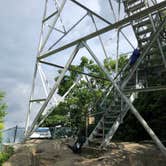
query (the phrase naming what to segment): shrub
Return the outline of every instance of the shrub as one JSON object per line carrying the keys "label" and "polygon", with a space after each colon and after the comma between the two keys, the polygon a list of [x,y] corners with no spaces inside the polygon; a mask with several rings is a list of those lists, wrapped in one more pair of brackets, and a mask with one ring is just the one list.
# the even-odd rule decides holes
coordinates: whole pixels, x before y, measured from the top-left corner
{"label": "shrub", "polygon": [[6,150],[4,151],[6,152],[0,152],[0,166],[2,166],[2,164],[10,158],[10,157],[14,152],[14,150],[12,146],[8,146]]}

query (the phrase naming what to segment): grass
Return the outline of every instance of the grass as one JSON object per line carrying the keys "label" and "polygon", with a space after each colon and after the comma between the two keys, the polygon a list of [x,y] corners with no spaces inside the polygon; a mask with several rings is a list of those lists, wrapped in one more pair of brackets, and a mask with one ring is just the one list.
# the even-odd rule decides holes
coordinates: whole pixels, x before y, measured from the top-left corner
{"label": "grass", "polygon": [[0,152],[0,166],[2,166],[2,164],[10,158],[10,157],[14,152],[14,150],[12,146],[8,146],[6,150],[4,151],[6,152]]}

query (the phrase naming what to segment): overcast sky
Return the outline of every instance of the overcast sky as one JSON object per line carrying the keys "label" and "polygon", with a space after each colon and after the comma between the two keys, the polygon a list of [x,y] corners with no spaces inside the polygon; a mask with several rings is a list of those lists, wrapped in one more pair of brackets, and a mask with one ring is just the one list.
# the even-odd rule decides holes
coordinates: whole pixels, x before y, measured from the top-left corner
{"label": "overcast sky", "polygon": [[5,101],[7,102],[8,108],[7,110],[8,114],[5,119],[6,128],[11,127],[17,124],[22,126],[25,119],[25,113],[27,110],[28,99],[34,65],[35,56],[37,48],[39,33],[41,23],[41,19],[43,7],[43,0],[5,0],[0,2],[0,14],[1,18],[0,27],[0,83],[0,89],[6,93]]}
{"label": "overcast sky", "polygon": [[[34,68],[35,58],[37,50],[39,35],[44,4],[44,0],[5,0],[0,2],[0,14],[1,18],[0,27],[0,58],[1,56],[0,65],[0,89],[6,93],[5,101],[7,102],[8,107],[7,111],[8,113],[5,119],[6,128],[12,127],[15,125],[24,126],[27,111],[28,107],[28,98],[29,98]],[[88,3],[88,7],[92,8],[97,13],[101,14],[109,20],[113,22],[113,18],[108,7],[108,0],[89,0]],[[62,16],[66,18],[65,24],[68,25],[73,21],[77,20],[76,18],[82,15],[83,13],[80,8],[70,8],[74,5],[68,4],[68,12]],[[74,38],[78,35],[82,35],[89,32],[92,26],[89,24],[89,20],[86,20],[84,24],[82,25],[84,29],[81,32],[79,29],[75,30],[71,36],[69,36],[69,39]],[[105,37],[106,41],[105,46],[112,50],[115,54],[116,47],[113,41],[116,32],[112,32],[109,37],[106,33]],[[96,51],[102,55],[101,47],[97,47],[99,46],[96,40],[93,44],[94,47],[96,47]],[[134,41],[130,31],[125,31],[126,35],[133,40],[133,44],[136,45],[136,41]],[[101,27],[105,25],[99,21],[98,26]],[[87,5],[87,0],[79,0]],[[131,46],[126,44],[125,50]],[[61,43],[64,44],[67,40],[66,40]],[[124,47],[122,47],[122,51],[124,51]],[[124,38],[123,41],[123,46],[124,44]],[[76,16],[75,11],[77,14]]]}

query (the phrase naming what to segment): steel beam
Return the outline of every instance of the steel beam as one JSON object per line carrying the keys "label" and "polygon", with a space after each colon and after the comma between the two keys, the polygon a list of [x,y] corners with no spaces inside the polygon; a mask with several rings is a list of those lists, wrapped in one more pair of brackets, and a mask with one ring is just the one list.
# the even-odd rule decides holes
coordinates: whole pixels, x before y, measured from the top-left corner
{"label": "steel beam", "polygon": [[[37,73],[38,63],[36,58],[36,62],[35,64],[33,78],[32,82],[32,86],[30,94],[29,100],[32,100],[32,97],[34,93],[35,83]],[[25,135],[26,135],[28,130],[30,118],[31,108],[31,104],[29,101],[27,115],[26,115],[25,130]],[[37,56],[39,56],[41,46],[43,35],[44,23],[42,22],[40,34],[38,48],[36,57]],[[47,8],[47,2],[49,1],[45,0],[44,10],[42,20],[44,20],[46,16]]]}
{"label": "steel beam", "polygon": [[49,24],[48,27],[54,30],[63,34],[67,33],[57,28],[53,27],[52,28]]}
{"label": "steel beam", "polygon": [[69,0],[71,1],[77,5],[85,10],[90,13],[97,17],[103,21],[108,24],[111,24],[111,22],[110,22],[96,13],[90,9],[78,2],[79,1],[73,0]]}
{"label": "steel beam", "polygon": [[70,33],[68,32],[70,32],[83,20],[88,14],[87,13],[77,21],[65,34],[58,39],[55,43],[50,46],[48,50],[50,50],[57,44],[68,34]]}
{"label": "steel beam", "polygon": [[45,22],[51,18],[55,15],[56,15],[58,11],[56,11],[54,12],[42,21],[43,22]]}
{"label": "steel beam", "polygon": [[127,88],[123,90],[124,93],[129,92],[150,92],[157,91],[166,90],[166,86],[156,86],[152,87],[144,88],[137,89],[139,88],[133,89],[129,88],[131,89]]}
{"label": "steel beam", "polygon": [[29,101],[31,102],[43,102],[47,99],[45,98],[41,98],[43,99],[33,99]]}
{"label": "steel beam", "polygon": [[58,48],[51,51],[46,52],[40,55],[38,58],[41,59],[45,58],[51,55],[61,51],[63,50],[71,47],[78,44],[79,43],[83,41],[86,41],[93,38],[97,36],[105,33],[109,31],[120,27],[125,25],[126,24],[130,23],[132,20],[139,19],[149,14],[154,12],[158,12],[158,10],[164,9],[166,6],[166,1],[162,1],[164,2],[161,2],[153,6],[143,10],[142,11],[132,15],[133,16],[130,16],[126,18],[108,26],[99,30],[88,35],[76,40],[72,42],[62,46]]}
{"label": "steel beam", "polygon": [[[93,74],[86,73],[78,70],[75,70],[70,67],[67,69],[70,71],[74,71],[80,74],[85,75],[98,79],[106,81],[110,81],[106,78],[105,78],[93,75]],[[39,60],[40,63],[54,67],[61,68],[59,69],[64,69],[64,66],[62,66],[48,62],[41,60]]]}

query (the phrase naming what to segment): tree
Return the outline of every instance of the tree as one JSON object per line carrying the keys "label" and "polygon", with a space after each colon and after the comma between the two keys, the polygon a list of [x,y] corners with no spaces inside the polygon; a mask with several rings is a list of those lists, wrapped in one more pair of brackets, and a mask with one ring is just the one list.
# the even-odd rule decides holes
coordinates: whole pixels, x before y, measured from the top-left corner
{"label": "tree", "polygon": [[[52,113],[45,121],[43,125],[44,126],[53,126],[61,124],[62,125],[69,125],[73,128],[81,128],[85,127],[86,123],[86,117],[91,113],[95,113],[100,111],[104,111],[99,107],[100,100],[102,100],[102,96],[108,86],[112,84],[106,78],[106,74],[102,71],[98,65],[93,62],[95,61],[90,60],[85,57],[82,57],[81,60],[80,64],[70,66],[70,69],[68,73],[63,78],[59,87],[58,92],[62,97],[65,93],[70,87],[74,82],[80,73],[81,72],[85,72],[94,76],[96,77],[88,77],[88,81],[84,78],[85,79],[81,80],[77,86],[75,86],[71,93],[66,97],[65,101],[60,103],[57,108],[52,108],[54,109]],[[110,73],[111,74],[115,72],[115,60],[111,59],[104,60],[104,64]],[[126,61],[126,56],[121,56],[119,60],[119,69],[123,66]],[[95,118],[100,119],[101,114],[100,116]],[[61,73],[61,70],[59,70],[59,73]],[[58,77],[54,79],[57,80]]]}
{"label": "tree", "polygon": [[[3,121],[6,114],[5,109],[6,111],[7,106],[3,101],[4,95],[6,95],[2,92],[0,92],[0,129],[1,131],[4,127],[4,125]],[[0,143],[2,138],[2,133],[0,133]]]}
{"label": "tree", "polygon": [[[89,84],[86,80],[82,79],[79,83],[66,98],[65,101],[60,103],[54,110],[52,114],[48,117],[44,123],[44,125],[51,126],[58,125],[56,124],[68,125],[72,126],[74,128],[79,128],[85,126],[86,117],[90,108],[92,108],[96,100],[96,99],[100,97],[102,93],[102,91],[101,80],[100,81],[93,78],[89,78]],[[99,77],[104,77],[103,73],[100,69],[92,60],[88,60],[86,57],[82,57],[81,61],[79,65],[72,65],[68,74],[66,75],[65,76],[61,82],[58,92],[62,97],[65,93],[75,81],[79,74],[79,72],[82,72],[86,70],[89,74],[92,74]],[[59,73],[61,72],[60,70]]]}

